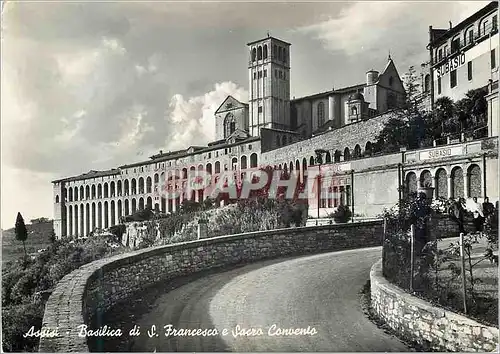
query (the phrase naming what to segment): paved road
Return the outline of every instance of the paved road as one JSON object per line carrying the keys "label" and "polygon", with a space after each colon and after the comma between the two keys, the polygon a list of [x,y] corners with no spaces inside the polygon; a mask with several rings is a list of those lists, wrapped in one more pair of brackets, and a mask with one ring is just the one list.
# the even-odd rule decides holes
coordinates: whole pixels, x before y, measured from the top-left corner
{"label": "paved road", "polygon": [[[160,334],[151,338],[142,334],[133,343],[132,350],[145,352],[160,351],[235,351],[242,352],[269,351],[329,351],[333,352],[356,351],[368,352],[405,351],[410,350],[395,338],[386,334],[366,318],[362,311],[359,299],[359,292],[368,279],[370,267],[380,258],[381,247],[262,262],[201,278],[171,291],[158,298],[153,309],[137,321],[143,331],[155,324]],[[163,326],[171,323],[174,328],[217,328],[220,334],[225,327],[229,332],[226,336],[165,337]],[[269,336],[268,330],[274,324],[280,328],[310,328],[308,334],[288,336]],[[233,337],[232,332],[238,324],[242,328],[255,328],[254,334],[259,334],[258,328],[262,329],[262,335]],[[313,335],[312,327],[317,333]]]}

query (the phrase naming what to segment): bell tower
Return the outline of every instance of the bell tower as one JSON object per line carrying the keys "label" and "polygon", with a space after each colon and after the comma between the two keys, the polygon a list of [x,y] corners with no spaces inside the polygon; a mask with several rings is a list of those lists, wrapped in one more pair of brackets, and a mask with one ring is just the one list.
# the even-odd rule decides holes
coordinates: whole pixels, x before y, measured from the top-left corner
{"label": "bell tower", "polygon": [[267,38],[248,43],[249,53],[249,131],[251,136],[260,136],[260,128],[290,129],[290,44],[276,38],[272,37],[268,34]]}

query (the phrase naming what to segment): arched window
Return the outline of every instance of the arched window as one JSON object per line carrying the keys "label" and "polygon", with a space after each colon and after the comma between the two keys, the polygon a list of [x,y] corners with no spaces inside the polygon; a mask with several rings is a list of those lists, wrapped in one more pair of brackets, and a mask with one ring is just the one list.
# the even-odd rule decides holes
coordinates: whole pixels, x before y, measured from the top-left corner
{"label": "arched window", "polygon": [[263,54],[263,58],[266,59],[267,59],[268,55],[268,49],[267,45],[264,45]]}
{"label": "arched window", "polygon": [[334,154],[334,162],[340,162],[342,154],[339,150],[336,150]]}
{"label": "arched window", "polygon": [[309,166],[311,166],[315,165],[315,161],[314,157],[311,156],[309,162]]}
{"label": "arched window", "polygon": [[235,157],[231,159],[233,160],[231,162],[232,166],[232,170],[236,170],[237,168],[238,163],[236,162],[238,161],[236,157]]}
{"label": "arched window", "polygon": [[448,198],[448,182],[447,173],[445,169],[441,168],[437,171],[436,176],[436,182],[435,184],[437,189],[436,193],[437,197]]}
{"label": "arched window", "polygon": [[352,106],[354,107],[351,107],[351,115],[353,116],[357,116],[358,111],[356,106]]}
{"label": "arched window", "polygon": [[428,187],[432,186],[432,177],[431,173],[427,170],[425,170],[421,173],[420,178],[420,186],[423,187]]}
{"label": "arched window", "polygon": [[359,144],[358,143],[355,147],[354,152],[354,157],[356,158],[360,158],[361,156],[361,148]]}
{"label": "arched window", "polygon": [[331,159],[331,155],[329,151],[326,153],[325,161],[326,163],[330,163],[332,162]]}
{"label": "arched window", "polygon": [[424,92],[429,92],[430,90],[430,75],[428,74],[426,74],[424,78]]}
{"label": "arched window", "polygon": [[256,60],[256,56],[257,52],[255,48],[253,48],[252,51],[252,61],[255,61]]}
{"label": "arched window", "polygon": [[257,158],[257,154],[256,153],[252,153],[250,156],[250,166],[251,168],[256,167],[257,167],[258,162]]}
{"label": "arched window", "polygon": [[240,166],[241,164],[241,169],[247,169],[247,158],[244,154],[242,157],[241,155],[241,161]]}
{"label": "arched window", "polygon": [[406,179],[406,191],[407,195],[413,193],[415,193],[417,190],[417,178],[415,173],[413,172],[411,172],[407,174]]}
{"label": "arched window", "polygon": [[351,156],[350,155],[350,151],[348,147],[347,146],[344,150],[344,161],[346,161],[350,160]]}
{"label": "arched window", "polygon": [[260,45],[257,50],[257,60],[262,60],[262,48]]}
{"label": "arched window", "polygon": [[474,28],[475,27],[471,26],[464,32],[464,43],[468,44],[472,44],[474,40]]}
{"label": "arched window", "polygon": [[217,161],[215,163],[215,171],[216,175],[218,173],[220,173],[220,163],[221,162]]}
{"label": "arched window", "polygon": [[452,189],[452,196],[450,197],[457,198],[464,197],[464,187],[463,172],[462,168],[458,167],[456,167],[452,170],[451,175],[451,181],[452,185],[451,191]]}
{"label": "arched window", "polygon": [[224,126],[225,131],[224,133],[224,137],[226,138],[230,136],[236,129],[236,122],[234,117],[233,114],[229,113],[228,113],[225,119]]}
{"label": "arched window", "polygon": [[368,141],[365,146],[365,155],[367,156],[371,156],[372,154],[372,145],[370,141]]}
{"label": "arched window", "polygon": [[475,164],[469,167],[467,172],[468,184],[468,197],[481,197],[482,193],[481,182],[481,170],[479,166]]}
{"label": "arched window", "polygon": [[325,110],[324,103],[322,102],[320,102],[317,107],[317,114],[318,124],[318,128],[322,126],[324,124],[325,120]]}
{"label": "arched window", "polygon": [[56,199],[55,202],[58,203],[59,203],[59,197],[60,196],[56,195]]}

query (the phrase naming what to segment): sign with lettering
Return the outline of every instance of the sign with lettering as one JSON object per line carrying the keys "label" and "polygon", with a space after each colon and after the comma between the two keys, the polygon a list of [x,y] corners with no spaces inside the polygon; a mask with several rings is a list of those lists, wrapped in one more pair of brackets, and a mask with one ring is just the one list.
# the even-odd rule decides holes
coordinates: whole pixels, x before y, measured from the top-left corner
{"label": "sign with lettering", "polygon": [[463,52],[452,58],[450,58],[447,62],[437,69],[437,76],[438,78],[444,75],[449,73],[451,71],[455,70],[465,64],[466,60],[466,57],[464,52]]}
{"label": "sign with lettering", "polygon": [[462,146],[458,146],[454,147],[447,147],[434,149],[426,151],[420,152],[420,160],[438,159],[447,157],[461,155],[463,154],[463,150]]}

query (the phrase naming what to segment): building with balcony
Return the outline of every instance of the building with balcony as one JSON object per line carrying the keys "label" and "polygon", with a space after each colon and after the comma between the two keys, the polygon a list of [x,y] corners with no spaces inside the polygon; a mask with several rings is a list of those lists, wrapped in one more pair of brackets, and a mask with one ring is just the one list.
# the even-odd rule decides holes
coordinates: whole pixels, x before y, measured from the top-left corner
{"label": "building with balcony", "polygon": [[429,42],[428,46],[430,61],[430,70],[425,82],[429,83],[426,87],[430,91],[432,104],[441,97],[448,97],[455,101],[464,98],[466,93],[470,90],[489,87],[490,93],[494,91],[498,85],[499,51],[498,18],[498,1],[493,1],[455,26],[450,25],[449,29],[440,29],[429,26]]}

